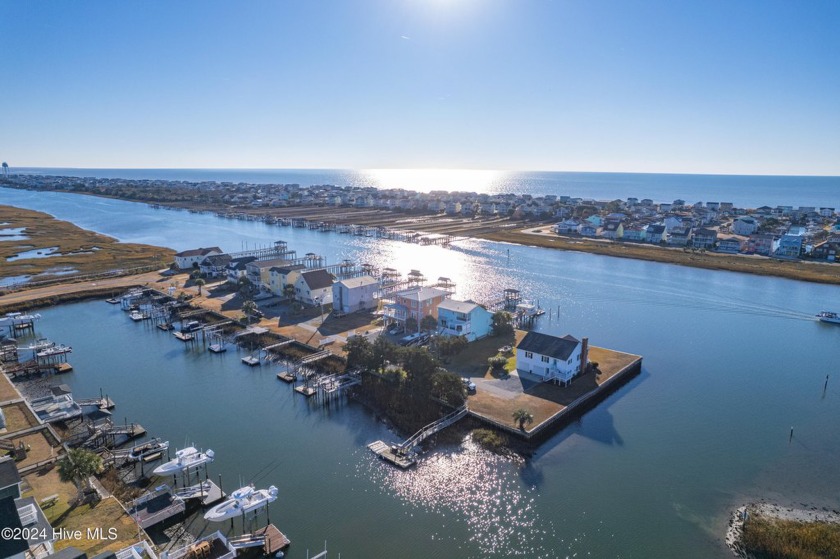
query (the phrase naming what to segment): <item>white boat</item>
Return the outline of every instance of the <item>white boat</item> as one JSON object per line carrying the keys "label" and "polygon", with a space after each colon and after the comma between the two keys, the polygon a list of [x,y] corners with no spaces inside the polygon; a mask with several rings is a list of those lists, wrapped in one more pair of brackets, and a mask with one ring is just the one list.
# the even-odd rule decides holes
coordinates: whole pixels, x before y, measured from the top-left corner
{"label": "white boat", "polygon": [[221,353],[227,351],[227,347],[223,344],[215,343],[213,344],[212,344],[208,347],[209,351],[216,353]]}
{"label": "white boat", "polygon": [[72,347],[61,344],[57,346],[55,345],[46,348],[36,352],[36,357],[49,357],[55,355],[60,355],[72,352]]}
{"label": "white boat", "polygon": [[237,490],[232,493],[230,498],[210,509],[204,516],[205,520],[219,522],[246,514],[250,512],[258,510],[266,506],[277,499],[278,489],[273,485],[266,489],[254,489],[253,486],[246,486]]}
{"label": "white boat", "polygon": [[154,438],[146,442],[132,447],[128,455],[128,459],[132,461],[137,461],[149,456],[159,453],[164,452],[169,448],[169,441],[162,441],[158,438]]}
{"label": "white boat", "polygon": [[39,338],[34,342],[27,347],[27,348],[35,351],[39,351],[50,348],[55,346],[56,344],[50,340],[46,338]]}
{"label": "white boat", "polygon": [[140,321],[144,319],[143,313],[138,310],[134,310],[130,312],[129,317],[130,318],[134,321]]}
{"label": "white boat", "polygon": [[840,324],[840,315],[837,313],[829,311],[822,311],[816,315],[819,320],[823,322],[835,324]]}
{"label": "white boat", "polygon": [[176,458],[162,464],[153,470],[153,473],[157,475],[168,475],[193,468],[214,461],[214,452],[210,450],[202,452],[193,447],[187,447],[176,452]]}

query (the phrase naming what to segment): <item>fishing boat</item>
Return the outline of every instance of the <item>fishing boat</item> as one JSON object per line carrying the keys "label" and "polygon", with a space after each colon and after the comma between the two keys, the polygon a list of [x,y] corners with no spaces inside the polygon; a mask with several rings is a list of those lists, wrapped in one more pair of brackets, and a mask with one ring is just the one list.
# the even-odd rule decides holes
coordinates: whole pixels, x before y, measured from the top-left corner
{"label": "fishing boat", "polygon": [[160,475],[168,475],[187,470],[214,461],[214,452],[210,450],[202,452],[193,447],[187,447],[176,452],[176,458],[162,464],[153,470],[153,473]]}
{"label": "fishing boat", "polygon": [[230,498],[210,509],[204,516],[205,520],[215,522],[219,522],[236,517],[241,516],[249,512],[258,510],[266,506],[277,499],[278,489],[273,485],[266,489],[256,489],[252,486],[245,486],[231,493]]}
{"label": "fishing boat", "polygon": [[840,315],[837,313],[829,311],[822,311],[816,315],[818,319],[822,322],[834,324],[840,324]]}
{"label": "fishing boat", "polygon": [[128,455],[128,459],[132,461],[137,461],[155,454],[165,452],[169,446],[169,441],[162,441],[158,438],[154,438],[144,443],[132,447]]}

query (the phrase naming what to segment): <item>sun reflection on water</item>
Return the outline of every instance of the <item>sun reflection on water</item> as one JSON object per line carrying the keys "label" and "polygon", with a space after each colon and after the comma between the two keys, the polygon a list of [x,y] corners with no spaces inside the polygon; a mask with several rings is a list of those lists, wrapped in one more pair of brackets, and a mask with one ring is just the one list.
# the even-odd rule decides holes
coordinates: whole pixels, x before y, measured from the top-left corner
{"label": "sun reflection on water", "polygon": [[428,192],[438,190],[483,193],[495,192],[500,190],[500,186],[509,176],[510,172],[494,170],[445,169],[368,169],[360,172],[372,181],[374,186],[381,188],[400,188],[417,192]]}
{"label": "sun reflection on water", "polygon": [[[481,556],[547,558],[560,557],[558,547],[569,547],[570,543],[557,538],[554,526],[536,511],[537,491],[535,487],[523,487],[517,472],[523,465],[522,459],[500,456],[482,449],[468,436],[458,448],[448,450],[438,449],[431,455],[420,460],[415,468],[405,471],[394,468],[374,458],[360,466],[360,475],[369,478],[384,491],[401,499],[408,505],[426,509],[444,516],[451,512],[461,515],[468,527],[470,548],[478,551]],[[435,538],[445,538],[444,534],[436,534]]]}

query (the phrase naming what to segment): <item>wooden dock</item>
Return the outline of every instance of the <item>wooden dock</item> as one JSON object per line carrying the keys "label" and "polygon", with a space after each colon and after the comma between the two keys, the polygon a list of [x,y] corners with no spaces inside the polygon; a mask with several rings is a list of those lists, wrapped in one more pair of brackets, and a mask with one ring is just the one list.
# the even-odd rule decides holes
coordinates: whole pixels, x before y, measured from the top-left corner
{"label": "wooden dock", "polygon": [[194,339],[194,335],[191,333],[185,333],[180,331],[176,331],[172,333],[176,338],[184,342],[186,342],[190,341]]}
{"label": "wooden dock", "polygon": [[390,445],[380,440],[369,444],[367,447],[381,458],[403,469],[406,469],[417,463],[412,453],[403,453],[397,445]]}
{"label": "wooden dock", "polygon": [[296,375],[288,371],[285,371],[277,374],[277,378],[288,383],[296,382]]}
{"label": "wooden dock", "polygon": [[272,556],[277,552],[289,546],[291,542],[288,537],[281,532],[274,524],[270,524],[264,528],[260,529],[255,532],[256,535],[264,537],[264,551],[267,556]]}
{"label": "wooden dock", "polygon": [[316,394],[317,390],[313,387],[305,385],[301,385],[294,388],[295,391],[307,397],[310,397]]}
{"label": "wooden dock", "polygon": [[260,360],[259,358],[252,355],[240,358],[242,362],[247,365],[252,367],[260,365]]}

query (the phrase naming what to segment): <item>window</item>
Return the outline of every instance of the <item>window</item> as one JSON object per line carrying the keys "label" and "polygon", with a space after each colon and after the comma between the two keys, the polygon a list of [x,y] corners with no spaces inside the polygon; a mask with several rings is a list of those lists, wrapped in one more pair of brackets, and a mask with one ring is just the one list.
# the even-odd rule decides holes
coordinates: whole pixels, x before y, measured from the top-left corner
{"label": "window", "polygon": [[525,352],[525,357],[529,359],[532,359],[533,357],[533,353],[531,352]]}
{"label": "window", "polygon": [[541,356],[541,361],[545,363],[548,363],[549,361],[549,357],[547,356]]}

